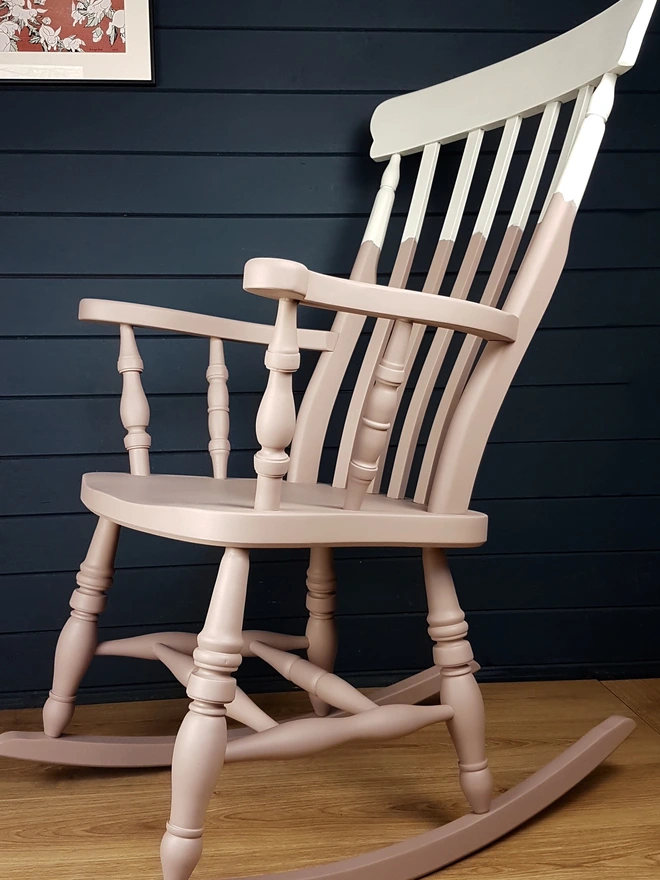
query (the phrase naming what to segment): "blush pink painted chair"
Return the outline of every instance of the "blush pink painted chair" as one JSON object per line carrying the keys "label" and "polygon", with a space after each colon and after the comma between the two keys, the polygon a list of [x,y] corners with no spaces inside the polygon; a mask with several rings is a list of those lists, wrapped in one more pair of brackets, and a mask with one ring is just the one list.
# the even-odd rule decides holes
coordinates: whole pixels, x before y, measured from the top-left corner
{"label": "blush pink painted chair", "polygon": [[[131,474],[91,473],[83,477],[82,500],[100,518],[71,599],[72,613],[61,634],[56,654],[53,687],[44,709],[44,734],[10,732],[0,736],[0,754],[54,763],[124,767],[172,765],[172,807],[161,849],[164,880],[188,880],[201,856],[204,814],[224,761],[303,756],[352,739],[377,740],[400,736],[441,720],[447,723],[458,754],[460,784],[473,811],[463,818],[411,841],[331,865],[277,875],[292,880],[412,880],[458,859],[500,837],[558,798],[606,758],[634,727],[630,719],[610,717],[523,784],[493,800],[486,751],[483,705],[465,623],[444,550],[480,546],[486,539],[487,517],[469,508],[474,481],[494,420],[555,288],[566,259],[573,223],[603,136],[618,77],[634,64],[656,0],[621,0],[605,12],[566,35],[482,71],[384,102],[372,116],[373,158],[387,164],[350,280],[328,277],[285,259],[253,259],[245,266],[244,289],[280,302],[274,327],[124,303],[89,300],[81,302],[80,319],[120,324],[121,413]],[[434,667],[368,698],[332,672],[336,649],[333,547],[390,546],[422,548]],[[226,548],[203,629],[198,636],[168,632],[98,644],[96,622],[106,603],[120,527]],[[134,325],[210,337],[208,412],[213,477],[149,476],[149,409],[140,378],[143,367],[133,332]],[[62,735],[73,714],[76,691],[95,654],[159,659],[186,687],[192,702],[176,738],[95,738]],[[251,548],[311,548],[307,583],[309,620],[305,637],[242,630]],[[257,418],[256,479],[227,479],[229,404],[222,339],[267,345],[268,382]],[[278,725],[237,687],[234,676],[244,656],[257,656],[310,694],[314,714]],[[464,140],[463,155],[422,293],[405,289],[421,232],[442,144]],[[539,122],[507,225],[479,301],[468,300],[495,219],[523,119],[537,116]],[[318,483],[319,463],[329,418],[367,316],[376,318],[346,417],[332,486]],[[499,142],[480,207],[449,295],[439,295],[461,225],[485,133],[499,129]],[[403,156],[422,154],[389,287],[376,284],[376,270],[391,215]],[[292,377],[300,362],[300,347],[321,352],[298,414],[292,393]],[[439,372],[454,333],[465,333],[429,428],[422,430]],[[296,329],[298,305],[334,310],[337,315],[330,331]],[[548,186],[540,187],[563,104],[571,118]],[[384,464],[396,418],[401,425],[390,470]],[[418,353],[422,362],[411,398],[403,396]],[[529,243],[523,232],[538,206],[538,223]],[[413,474],[414,453],[421,441],[424,451],[418,473]],[[434,328],[428,349],[420,348],[426,328]],[[439,692],[439,705],[414,705]],[[245,726],[227,733],[227,715]],[[517,273],[512,271],[518,250],[523,258]],[[414,477],[413,498],[405,497]]]}

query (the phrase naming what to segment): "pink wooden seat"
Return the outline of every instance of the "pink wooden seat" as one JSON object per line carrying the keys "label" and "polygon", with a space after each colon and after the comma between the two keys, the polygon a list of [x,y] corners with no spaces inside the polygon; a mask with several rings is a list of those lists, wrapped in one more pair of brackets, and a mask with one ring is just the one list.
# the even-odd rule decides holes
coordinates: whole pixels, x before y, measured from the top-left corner
{"label": "pink wooden seat", "polygon": [[164,476],[135,477],[127,474],[91,473],[83,477],[81,499],[91,511],[124,526],[175,539],[222,546],[241,546],[310,547],[322,541],[324,546],[430,546],[461,547],[478,546],[486,540],[487,516],[470,510],[462,514],[428,514],[425,507],[408,499],[391,499],[384,495],[367,495],[360,510],[348,512],[344,508],[345,490],[322,484],[283,483],[279,517],[254,508],[257,480],[237,479],[219,481],[206,477]]}
{"label": "pink wooden seat", "polygon": [[[404,735],[431,723],[446,722],[457,751],[460,783],[473,813],[415,840],[331,865],[277,875],[290,880],[412,880],[458,859],[512,830],[576,784],[629,735],[631,720],[609,718],[523,784],[494,800],[486,752],[484,710],[465,622],[444,550],[481,545],[486,539],[487,517],[470,509],[471,493],[484,450],[503,400],[549,302],[566,261],[572,227],[612,109],[617,78],[634,64],[656,0],[623,0],[567,35],[482,71],[384,102],[374,113],[372,158],[387,163],[350,279],[331,278],[290,260],[258,258],[246,263],[245,291],[279,301],[274,327],[125,303],[83,300],[79,318],[120,326],[121,413],[131,474],[95,473],[83,477],[82,500],[100,518],[71,599],[72,613],[58,640],[52,691],[44,709],[44,734],[7,733],[0,736],[0,754],[59,763],[107,766],[151,766],[172,763],[172,807],[161,849],[164,880],[188,880],[200,859],[205,812],[224,761],[299,757],[351,740],[377,740]],[[334,547],[386,545],[422,548],[434,667],[368,698],[332,672],[336,653]],[[226,547],[205,622],[200,634],[169,632],[99,643],[97,626],[113,579],[114,556],[121,526],[183,541]],[[137,325],[209,338],[208,407],[212,477],[150,476],[149,406],[140,381],[144,367],[132,329]],[[99,738],[62,735],[73,714],[77,689],[94,656],[142,657],[163,663],[185,686],[192,702],[176,738]],[[252,547],[308,547],[307,604],[309,620],[305,636],[245,631],[242,625]],[[265,363],[269,376],[256,421],[255,479],[227,479],[230,406],[223,342],[227,340],[266,345]],[[238,688],[234,677],[244,656],[258,656],[288,680],[308,691],[314,713],[279,725]],[[318,481],[319,465],[331,415],[367,318],[375,317],[344,422],[332,486]],[[377,284],[378,261],[388,232],[400,176],[407,171],[406,155],[422,154],[389,286]],[[442,162],[442,146],[463,142],[459,169],[439,230],[429,232],[428,205]],[[498,131],[497,148],[475,219],[466,211],[487,130]],[[522,128],[531,126],[532,142],[510,212],[500,206]],[[318,362],[297,413],[291,386],[302,347],[318,353]],[[420,241],[432,239],[433,250],[421,292],[406,289]],[[336,312],[330,331],[298,329],[297,313],[300,306]],[[567,115],[566,134],[554,150],[560,117]],[[444,368],[443,391],[438,403],[433,391]],[[245,726],[228,735],[227,715]],[[439,692],[439,705],[414,705]]]}

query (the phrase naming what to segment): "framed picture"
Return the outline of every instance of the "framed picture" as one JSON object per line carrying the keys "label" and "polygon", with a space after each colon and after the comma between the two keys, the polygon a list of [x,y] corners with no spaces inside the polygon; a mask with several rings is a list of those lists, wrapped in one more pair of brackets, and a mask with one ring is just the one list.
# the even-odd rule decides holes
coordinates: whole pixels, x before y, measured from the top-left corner
{"label": "framed picture", "polygon": [[150,0],[0,0],[0,80],[24,81],[29,80],[67,81],[90,80],[111,82],[122,81],[153,81],[151,18]]}

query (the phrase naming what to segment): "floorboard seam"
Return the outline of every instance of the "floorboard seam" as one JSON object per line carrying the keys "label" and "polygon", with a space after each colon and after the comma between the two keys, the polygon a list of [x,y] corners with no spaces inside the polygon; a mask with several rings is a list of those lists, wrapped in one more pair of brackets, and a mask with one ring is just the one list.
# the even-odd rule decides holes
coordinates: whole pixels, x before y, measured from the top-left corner
{"label": "floorboard seam", "polygon": [[645,716],[645,714],[641,714],[641,710],[636,709],[626,698],[618,693],[610,687],[608,682],[604,681],[598,682],[614,697],[631,712],[635,715],[635,718],[640,720],[658,736],[660,737],[660,725],[658,725],[651,719]]}

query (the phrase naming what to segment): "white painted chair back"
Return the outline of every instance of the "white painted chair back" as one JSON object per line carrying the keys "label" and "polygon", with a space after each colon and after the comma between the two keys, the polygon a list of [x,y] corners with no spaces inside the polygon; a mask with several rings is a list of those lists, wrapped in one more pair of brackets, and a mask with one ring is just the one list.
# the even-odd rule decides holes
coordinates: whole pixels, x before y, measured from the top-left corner
{"label": "white painted chair back", "polygon": [[[458,172],[422,289],[426,294],[478,300],[517,315],[520,325],[515,343],[489,342],[468,335],[460,346],[450,346],[454,331],[438,328],[424,351],[425,326],[381,318],[376,321],[351,395],[337,458],[333,485],[347,488],[347,507],[360,507],[359,481],[396,499],[409,494],[431,511],[459,513],[467,509],[482,455],[499,408],[552,295],[565,263],[573,219],[587,185],[613,103],[616,80],[635,63],[656,0],[623,0],[572,31],[520,55],[458,79],[388,100],[377,108],[372,119],[372,157],[387,164],[351,277],[355,280],[375,283],[379,258],[387,237],[405,155],[422,153],[389,285],[400,289],[407,286],[435,182],[442,174],[441,146],[464,141]],[[337,335],[333,350],[322,353],[298,413],[287,480],[316,483],[327,427],[366,319],[358,314],[337,313],[332,329]],[[535,134],[504,233],[495,222],[506,186],[512,186],[512,162],[520,136],[531,125]],[[466,208],[477,185],[486,131],[500,129],[498,146],[474,222]],[[398,440],[389,455],[372,456],[377,437],[396,429]],[[448,352],[455,356],[437,409],[433,393]],[[448,269],[459,254],[465,230],[469,236],[453,281]],[[487,272],[486,283],[478,292],[474,281],[482,265]],[[492,260],[487,258],[494,229],[500,242]],[[533,213],[538,220],[530,242],[524,234]],[[404,392],[415,369],[419,375],[409,396]],[[412,474],[419,452],[422,456],[418,474]]]}

